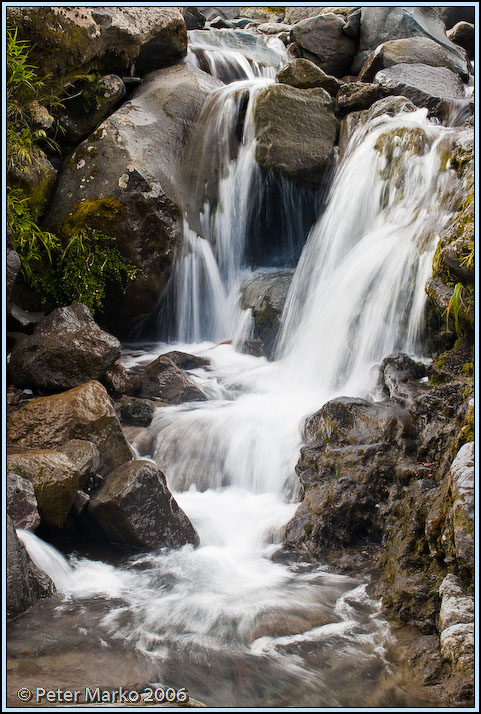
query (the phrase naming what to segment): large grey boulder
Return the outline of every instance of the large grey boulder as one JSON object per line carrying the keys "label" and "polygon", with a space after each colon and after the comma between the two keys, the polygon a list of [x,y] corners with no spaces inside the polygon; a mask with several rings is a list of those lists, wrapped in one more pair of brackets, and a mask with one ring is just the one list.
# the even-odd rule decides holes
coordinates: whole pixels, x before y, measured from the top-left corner
{"label": "large grey boulder", "polygon": [[160,356],[145,367],[141,375],[141,388],[139,396],[143,398],[156,398],[161,400],[170,404],[177,404],[190,401],[205,401],[207,398],[203,391],[193,383],[193,381],[170,359],[166,356]]}
{"label": "large grey boulder", "polygon": [[332,13],[326,14],[303,20],[292,27],[291,34],[291,39],[300,49],[303,56],[313,61],[327,73],[339,77],[348,73],[356,50],[356,43],[343,32],[345,21],[340,17]]}
{"label": "large grey boulder", "polygon": [[180,8],[144,7],[58,7],[33,6],[21,8],[10,8],[9,17],[11,25],[18,27],[19,37],[28,40],[31,45],[30,58],[33,64],[42,68],[42,72],[63,76],[74,71],[78,74],[95,70],[101,73],[129,74],[134,65],[137,72],[145,72],[178,62],[185,56],[187,49],[187,34],[184,20]]}
{"label": "large grey boulder", "polygon": [[7,476],[7,487],[6,491],[7,499],[7,512],[13,522],[15,528],[21,528],[29,530],[35,530],[40,524],[40,517],[38,511],[38,506],[33,486],[30,480],[12,471],[8,471]]}
{"label": "large grey boulder", "polygon": [[253,339],[261,341],[267,358],[273,357],[275,344],[280,325],[280,320],[293,274],[289,272],[285,272],[257,276],[243,287],[241,306],[252,311],[253,327]]}
{"label": "large grey boulder", "polygon": [[370,7],[362,7],[361,14],[359,53],[372,52],[381,44],[390,40],[414,37],[428,37],[442,46],[449,55],[453,64],[461,76],[467,80],[469,75],[465,53],[447,38],[444,25],[437,7]]}
{"label": "large grey boulder", "polygon": [[207,94],[222,84],[215,78],[188,64],[180,64],[150,73],[126,103],[100,125],[96,132],[78,147],[61,171],[46,222],[49,227],[55,227],[67,236],[87,226],[116,238],[116,246],[125,257],[141,269],[141,273],[130,283],[125,296],[114,290],[106,297],[103,323],[116,334],[128,335],[146,319],[157,306],[168,279],[176,251],[182,240],[182,203],[180,195],[183,150],[192,131]]}
{"label": "large grey boulder", "polygon": [[380,71],[375,75],[374,83],[378,84],[383,93],[389,95],[401,95],[406,97],[419,107],[427,107],[432,114],[443,113],[453,100],[464,99],[464,86],[458,75],[446,68],[429,66],[422,64],[399,64]]}
{"label": "large grey boulder", "polygon": [[256,138],[255,158],[260,166],[298,181],[321,184],[326,182],[332,167],[334,147],[338,129],[338,123],[334,115],[332,98],[323,88],[317,88],[301,90],[287,85],[274,84],[261,91],[257,96],[254,111]]}
{"label": "large grey boulder", "polygon": [[55,586],[48,576],[37,568],[30,558],[26,550],[17,537],[12,519],[7,515],[6,553],[7,557],[6,600],[6,614],[8,619],[20,615],[39,600],[55,593]]}
{"label": "large grey boulder", "polygon": [[59,390],[72,388],[89,380],[100,378],[120,356],[121,350],[120,342],[112,335],[102,330],[95,322],[88,308],[79,302],[66,307],[57,308],[38,323],[33,332],[15,345],[12,351],[10,361],[10,372],[13,383],[19,386],[31,386],[43,390]]}
{"label": "large grey boulder", "polygon": [[10,415],[7,424],[7,445],[23,450],[34,449],[56,449],[72,439],[80,439],[93,442],[98,448],[100,455],[99,473],[106,474],[132,458],[132,453],[125,438],[111,401],[104,387],[98,381],[91,381],[62,393],[32,400]]}
{"label": "large grey boulder", "polygon": [[91,500],[89,507],[89,513],[100,526],[107,537],[112,542],[145,549],[152,549],[164,547],[179,547],[188,543],[199,545],[199,538],[189,519],[178,505],[167,487],[165,476],[155,464],[150,461],[137,460],[118,468],[108,475],[104,484]]}
{"label": "large grey boulder", "polygon": [[422,64],[434,67],[444,67],[458,73],[457,63],[453,61],[452,55],[441,45],[428,37],[413,37],[409,38],[388,41],[379,45],[364,64],[359,74],[358,81],[371,82],[378,71],[397,64]]}

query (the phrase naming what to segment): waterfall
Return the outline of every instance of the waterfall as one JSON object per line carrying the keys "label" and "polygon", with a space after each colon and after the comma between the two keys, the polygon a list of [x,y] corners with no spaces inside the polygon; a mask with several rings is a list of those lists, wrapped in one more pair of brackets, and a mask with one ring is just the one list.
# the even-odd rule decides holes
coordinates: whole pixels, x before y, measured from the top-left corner
{"label": "waterfall", "polygon": [[361,127],[354,136],[332,187],[326,211],[312,230],[296,272],[285,308],[278,353],[297,388],[323,388],[327,393],[341,388],[348,394],[356,394],[369,386],[369,367],[380,362],[386,355],[399,350],[420,356],[425,292],[438,232],[447,218],[440,205],[440,188],[444,178],[440,170],[441,159],[436,147],[446,130],[427,121],[425,109],[393,118],[382,116]]}
{"label": "waterfall", "polygon": [[226,83],[242,79],[253,79],[257,77],[267,77],[274,78],[276,73],[287,60],[287,52],[282,42],[274,37],[266,37],[239,30],[232,30],[224,29],[216,30],[212,29],[208,32],[201,30],[193,30],[188,32],[189,40],[187,62],[195,65]]}
{"label": "waterfall", "polygon": [[[276,44],[243,32],[242,52],[234,44],[242,33],[192,32],[189,60],[238,80],[213,92],[206,101],[186,157],[184,243],[170,286],[174,317],[168,343],[132,347],[124,360],[129,366],[149,362],[179,341],[183,350],[209,357],[211,366],[188,371],[209,401],[158,408],[149,429],[152,445],[149,455],[165,473],[169,488],[198,531],[201,547],[154,551],[124,559],[119,567],[80,558],[65,559],[31,533],[18,531],[33,560],[57,583],[67,629],[78,612],[84,613],[82,643],[95,663],[103,646],[110,662],[139,657],[132,682],[148,676],[183,687],[210,706],[370,706],[389,669],[390,628],[360,580],[332,573],[323,564],[289,560],[282,551],[283,527],[296,511],[300,487],[295,474],[305,418],[338,395],[375,398],[378,362],[396,349],[421,356],[425,283],[430,271],[437,234],[448,217],[438,203],[448,176],[441,171],[437,144],[449,129],[429,122],[424,110],[396,116],[372,116],[356,130],[338,167],[323,215],[319,192],[300,188],[260,169],[255,161],[255,98],[269,83],[283,56]],[[301,252],[284,312],[275,362],[236,351],[236,340],[248,331],[249,316],[238,306],[244,278],[259,268],[294,267]],[[42,634],[31,628],[32,649],[43,646]],[[316,221],[304,246],[306,228],[315,214]],[[52,617],[59,618],[56,599]],[[234,344],[215,344],[231,338]]]}
{"label": "waterfall", "polygon": [[[183,343],[193,343],[205,340],[241,339],[244,321],[239,304],[239,293],[242,284],[251,271],[259,267],[280,266],[294,266],[299,256],[306,232],[321,202],[320,190],[297,187],[287,179],[264,174],[255,159],[255,101],[258,94],[272,83],[271,79],[259,78],[234,82],[211,93],[204,105],[198,121],[198,127],[186,151],[184,243],[175,267],[172,283],[172,301],[174,305],[175,323],[169,337]],[[260,244],[258,237],[262,231],[264,241]],[[166,319],[161,314],[160,323]]]}

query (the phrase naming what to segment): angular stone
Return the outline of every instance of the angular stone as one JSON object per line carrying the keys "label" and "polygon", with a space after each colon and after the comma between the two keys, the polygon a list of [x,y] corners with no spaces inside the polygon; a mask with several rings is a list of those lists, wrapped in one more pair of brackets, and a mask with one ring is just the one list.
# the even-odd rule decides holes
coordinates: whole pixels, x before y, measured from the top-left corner
{"label": "angular stone", "polygon": [[32,335],[28,336],[13,348],[10,360],[10,372],[12,380],[17,386],[31,386],[41,389],[50,390],[69,389],[89,380],[100,378],[120,355],[121,345],[114,336],[100,329],[85,305],[77,303],[67,307],[57,308],[37,324]]}
{"label": "angular stone", "polygon": [[359,52],[367,51],[371,52],[384,42],[413,37],[426,37],[436,42],[450,55],[452,63],[456,66],[456,71],[467,81],[469,73],[464,52],[446,37],[444,24],[440,16],[440,8],[434,7],[380,7],[370,6],[362,8]]}
{"label": "angular stone", "polygon": [[257,97],[254,109],[256,139],[255,159],[262,168],[272,170],[295,180],[321,184],[327,181],[332,166],[334,145],[337,133],[338,123],[334,115],[332,100],[329,94],[322,88],[317,88],[302,90],[286,85],[274,84],[261,91]]}
{"label": "angular stone", "polygon": [[98,99],[87,101],[83,91],[77,96],[64,102],[64,109],[60,111],[58,121],[65,133],[62,139],[66,144],[77,145],[96,129],[99,124],[114,111],[126,96],[126,87],[121,78],[114,74],[102,76],[98,83]]}
{"label": "angular stone", "polygon": [[155,403],[147,399],[140,399],[140,398],[124,396],[118,403],[119,404],[122,423],[129,425],[149,426],[155,413],[156,409]]}
{"label": "angular stone", "polygon": [[145,367],[141,375],[141,386],[140,397],[145,398],[151,398],[155,397],[170,404],[177,404],[189,401],[205,401],[207,398],[200,388],[195,385],[192,380],[167,357],[162,355]]}
{"label": "angular stone", "polygon": [[388,41],[378,46],[365,62],[359,74],[358,81],[369,82],[373,80],[378,71],[399,64],[422,64],[434,67],[443,67],[458,73],[458,64],[452,61],[452,57],[443,47],[433,40],[427,37],[414,37]]}
{"label": "angular stone", "polygon": [[33,486],[41,520],[44,525],[61,528],[66,522],[71,509],[75,502],[79,486],[80,474],[67,456],[52,450],[32,450],[23,453],[13,454],[7,457],[7,465],[8,469],[30,480]]}
{"label": "angular stone", "polygon": [[107,537],[113,542],[141,548],[154,549],[164,547],[179,547],[189,543],[199,545],[199,538],[193,526],[185,514],[179,507],[168,489],[164,475],[156,465],[150,461],[136,460],[120,467],[110,473],[101,489],[91,500],[89,507],[89,513],[99,524]]}
{"label": "angular stone", "polygon": [[8,620],[23,613],[40,599],[47,597],[55,593],[55,586],[48,576],[37,568],[30,558],[26,550],[17,537],[12,519],[7,515],[7,526],[6,549],[7,553],[6,602],[6,615]]}
{"label": "angular stone", "polygon": [[474,568],[475,546],[474,536],[475,532],[475,499],[474,482],[475,478],[474,467],[474,442],[469,442],[462,446],[452,464],[450,470],[449,485],[452,493],[453,505],[452,517],[453,521],[455,548],[457,557],[470,568]]}
{"label": "angular stone", "polygon": [[397,95],[402,95],[406,97],[419,107],[426,107],[433,113],[441,110],[446,104],[445,100],[465,99],[464,86],[458,75],[443,67],[432,67],[422,64],[398,64],[378,72],[374,78],[374,83],[377,83],[384,94]]}
{"label": "angular stone", "polygon": [[30,480],[13,472],[7,472],[7,512],[13,522],[15,528],[21,528],[34,531],[40,524],[40,517],[38,511],[38,506],[33,486]]}
{"label": "angular stone", "polygon": [[66,455],[75,466],[79,473],[79,487],[82,488],[86,485],[90,477],[96,475],[99,470],[101,461],[98,448],[93,442],[80,439],[73,439],[61,445],[58,450],[62,453]]}
{"label": "angular stone", "polygon": [[176,350],[164,354],[163,356],[169,359],[178,367],[183,370],[189,370],[208,367],[212,364],[209,358],[194,355]]}
{"label": "angular stone", "polygon": [[345,23],[343,19],[331,13],[303,20],[294,25],[291,31],[291,38],[301,50],[303,54],[307,53],[307,58],[312,60],[327,73],[339,77],[348,73],[356,50],[356,43],[343,32]]}
{"label": "angular stone", "polygon": [[460,579],[452,574],[448,574],[443,580],[439,589],[439,594],[441,598],[441,606],[439,614],[439,629],[441,632],[447,628],[459,624],[474,623],[474,598],[466,595]]}
{"label": "angular stone", "polygon": [[341,85],[338,79],[332,76],[327,74],[314,63],[307,59],[303,58],[298,58],[293,60],[283,67],[276,75],[276,82],[289,85],[301,89],[320,87],[326,90],[330,95],[335,97]]}
{"label": "angular stone", "polygon": [[342,85],[340,88],[336,98],[336,106],[338,111],[344,113],[366,109],[373,105],[379,97],[379,89],[378,85],[361,82],[350,82]]}
{"label": "angular stone", "polygon": [[100,473],[105,474],[132,458],[132,453],[126,441],[111,401],[104,387],[96,381],[90,381],[71,390],[55,395],[35,399],[19,409],[10,416],[7,423],[7,444],[26,449],[55,449],[71,439],[84,439],[92,442],[98,447],[101,458]]}
{"label": "angular stone", "polygon": [[272,359],[275,343],[280,325],[280,320],[292,279],[292,272],[283,272],[278,274],[270,274],[260,275],[247,283],[243,288],[241,302],[243,309],[251,309],[254,326],[253,340],[260,342],[263,347],[263,353]]}

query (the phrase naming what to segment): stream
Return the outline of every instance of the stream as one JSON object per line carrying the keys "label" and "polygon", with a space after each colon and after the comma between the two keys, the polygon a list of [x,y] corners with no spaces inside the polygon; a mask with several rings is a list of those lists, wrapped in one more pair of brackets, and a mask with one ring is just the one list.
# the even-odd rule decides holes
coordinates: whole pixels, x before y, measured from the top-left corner
{"label": "stream", "polygon": [[[29,532],[17,531],[34,561],[54,579],[58,592],[9,625],[9,689],[45,681],[52,687],[114,686],[153,683],[187,689],[193,697],[212,707],[316,707],[435,706],[403,665],[398,636],[370,596],[366,579],[335,573],[330,567],[282,552],[283,527],[295,513],[300,495],[296,472],[304,419],[337,395],[380,399],[377,368],[385,356],[400,350],[419,358],[426,284],[439,230],[446,219],[435,202],[443,182],[436,145],[449,129],[428,121],[426,109],[393,117],[375,114],[356,130],[335,173],[328,195],[311,188],[296,189],[288,180],[267,178],[256,163],[252,109],[256,95],[270,84],[286,57],[280,41],[232,41],[245,33],[192,31],[188,60],[230,82],[210,95],[201,113],[196,141],[188,148],[186,164],[196,166],[195,176],[186,175],[185,242],[170,285],[169,314],[159,314],[159,342],[125,344],[122,362],[132,371],[173,349],[210,358],[210,366],[189,371],[189,375],[208,397],[208,401],[158,408],[152,424],[131,442],[139,457],[153,459],[165,473],[169,487],[199,533],[201,546],[136,554],[113,563],[74,552],[67,557]],[[273,361],[241,352],[242,344],[253,335],[252,314],[241,307],[241,293],[253,278],[295,268]],[[388,132],[398,131],[389,159],[379,148]],[[412,152],[412,135],[421,136],[422,151]]]}

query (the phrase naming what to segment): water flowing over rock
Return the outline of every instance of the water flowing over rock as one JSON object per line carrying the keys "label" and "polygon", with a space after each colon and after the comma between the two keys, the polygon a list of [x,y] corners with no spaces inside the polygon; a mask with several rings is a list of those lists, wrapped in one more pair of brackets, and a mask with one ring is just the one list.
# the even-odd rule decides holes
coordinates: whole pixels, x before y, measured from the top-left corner
{"label": "water flowing over rock", "polygon": [[32,400],[9,417],[7,427],[7,445],[28,449],[55,449],[71,439],[84,439],[92,442],[98,447],[101,458],[100,473],[105,474],[132,458],[130,449],[124,437],[114,409],[105,389],[97,381],[91,381],[62,393]]}
{"label": "water flowing over rock", "polygon": [[187,57],[188,62],[226,83],[243,79],[253,79],[257,77],[274,77],[276,71],[285,61],[287,56],[285,48],[281,41],[274,37],[265,37],[247,32],[220,29],[208,31],[189,31],[189,49]]}
{"label": "water flowing over rock", "polygon": [[98,379],[108,370],[120,355],[121,349],[119,341],[112,335],[100,329],[85,305],[77,303],[68,307],[57,308],[37,324],[32,335],[26,337],[12,349],[10,361],[10,372],[14,383],[20,386],[31,386],[44,390],[57,390],[68,389],[92,379]]}
{"label": "water flowing over rock", "polygon": [[339,124],[334,116],[332,99],[324,89],[318,88],[302,90],[286,85],[271,85],[258,95],[254,110],[257,141],[255,151],[256,159],[260,166],[266,169],[270,169],[295,180],[324,184],[328,179],[333,162],[333,150]]}
{"label": "water flowing over rock", "polygon": [[40,518],[37,506],[37,502],[32,484],[30,480],[16,473],[8,471],[7,476],[7,510],[8,516],[12,519],[14,527],[35,530],[40,524]]}
{"label": "water flowing over rock", "polygon": [[81,144],[63,167],[46,223],[60,227],[68,235],[87,225],[115,237],[119,251],[141,269],[142,273],[130,285],[126,295],[114,293],[105,307],[103,322],[116,334],[128,334],[152,313],[166,284],[174,257],[182,237],[181,204],[179,193],[179,176],[182,165],[179,158],[208,92],[220,85],[218,81],[190,65],[183,64],[150,73],[130,100],[104,122],[94,134]]}
{"label": "water flowing over rock", "polygon": [[13,618],[24,612],[38,600],[54,594],[55,590],[53,583],[47,575],[39,570],[30,559],[24,547],[18,539],[11,517],[7,516],[7,528],[6,549],[7,553],[6,608],[7,618]]}
{"label": "water flowing over rock", "polygon": [[303,20],[294,25],[291,31],[291,38],[301,50],[304,56],[317,64],[324,71],[337,77],[341,77],[349,71],[356,49],[356,43],[344,33],[343,30],[345,23],[343,19],[332,13],[329,13],[312,18]]}
{"label": "water flowing over rock", "polygon": [[119,467],[108,475],[103,486],[90,502],[89,512],[112,542],[143,548],[179,547],[188,543],[199,545],[198,535],[184,512],[180,509],[166,485],[165,476],[152,462],[137,460]]}
{"label": "water flowing over rock", "polygon": [[182,59],[186,55],[187,39],[185,23],[179,8],[102,7],[84,8],[52,7],[29,7],[10,10],[11,19],[19,29],[20,38],[27,37],[33,44],[31,60],[45,72],[61,75],[73,70],[87,72],[94,69],[104,73],[128,73],[134,63],[137,71],[145,72],[172,64]]}
{"label": "water flowing over rock", "polygon": [[360,53],[375,50],[378,46],[387,41],[413,37],[426,37],[436,42],[447,52],[461,77],[467,81],[469,75],[465,53],[446,37],[444,23],[441,21],[439,7],[420,7],[416,8],[394,7],[363,7],[361,11],[360,44],[359,49]]}

